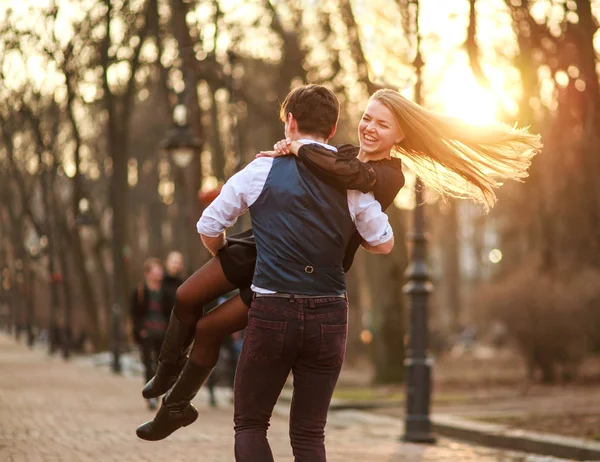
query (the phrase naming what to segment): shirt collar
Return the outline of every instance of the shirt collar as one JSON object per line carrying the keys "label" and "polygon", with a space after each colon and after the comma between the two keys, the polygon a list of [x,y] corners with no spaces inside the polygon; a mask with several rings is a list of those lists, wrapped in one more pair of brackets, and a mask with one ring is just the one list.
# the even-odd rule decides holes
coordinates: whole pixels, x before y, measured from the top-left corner
{"label": "shirt collar", "polygon": [[317,144],[323,147],[332,151],[337,152],[337,148],[328,144],[322,143],[314,140],[308,139],[299,139],[298,141],[304,144]]}

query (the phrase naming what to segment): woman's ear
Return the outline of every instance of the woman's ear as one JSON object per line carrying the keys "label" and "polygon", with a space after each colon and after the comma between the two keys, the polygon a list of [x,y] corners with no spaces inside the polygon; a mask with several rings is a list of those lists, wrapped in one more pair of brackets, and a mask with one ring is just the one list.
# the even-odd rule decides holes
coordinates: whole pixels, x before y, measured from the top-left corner
{"label": "woman's ear", "polygon": [[406,136],[402,128],[398,127],[398,136],[396,140],[395,139],[395,144],[398,144],[403,141],[406,137]]}

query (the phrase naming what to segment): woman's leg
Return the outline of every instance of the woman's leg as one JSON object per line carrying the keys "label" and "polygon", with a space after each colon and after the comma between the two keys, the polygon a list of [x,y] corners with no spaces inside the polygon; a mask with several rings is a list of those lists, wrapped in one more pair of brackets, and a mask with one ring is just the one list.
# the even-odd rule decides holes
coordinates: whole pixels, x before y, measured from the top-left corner
{"label": "woman's leg", "polygon": [[142,439],[153,441],[164,439],[179,428],[194,423],[199,413],[190,402],[195,396],[212,371],[217,361],[221,342],[225,336],[246,327],[248,308],[244,303],[239,294],[223,303],[201,318],[196,325],[196,337],[193,349],[187,362],[172,388],[168,391],[163,400],[163,404],[154,419],[141,425],[136,431],[137,435]]}
{"label": "woman's leg", "polygon": [[208,366],[213,367],[217,362],[222,341],[226,336],[243,329],[247,326],[248,318],[248,306],[244,303],[238,294],[218,306],[198,320],[196,324],[196,331],[194,345],[190,355],[190,360],[199,365]]}
{"label": "woman's leg", "polygon": [[203,315],[203,306],[220,296],[235,289],[235,286],[227,280],[223,271],[219,257],[218,256],[213,258],[188,278],[177,290],[174,311],[181,322],[191,325],[196,323]]}
{"label": "woman's leg", "polygon": [[160,353],[157,371],[153,378],[147,383],[142,392],[144,398],[151,398],[158,397],[168,391],[175,382],[184,365],[187,351],[194,337],[195,325],[198,319],[202,317],[204,305],[235,288],[232,283],[228,281],[223,272],[219,257],[214,257],[192,275],[177,289],[175,306],[171,314]]}

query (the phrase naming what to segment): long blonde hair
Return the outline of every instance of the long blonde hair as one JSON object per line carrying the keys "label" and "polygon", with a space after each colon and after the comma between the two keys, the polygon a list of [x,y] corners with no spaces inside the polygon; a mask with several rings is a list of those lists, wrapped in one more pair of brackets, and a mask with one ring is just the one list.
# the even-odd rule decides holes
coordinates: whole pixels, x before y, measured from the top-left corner
{"label": "long blonde hair", "polygon": [[387,107],[395,116],[406,138],[393,147],[393,152],[399,155],[410,170],[419,177],[426,187],[444,196],[470,198],[483,204],[487,210],[495,204],[496,198],[495,189],[502,185],[502,181],[506,179],[520,180],[528,176],[528,169],[534,156],[542,147],[539,135],[531,134],[524,128],[516,128],[501,124],[482,126],[474,126],[457,119],[432,112],[400,95],[397,91],[390,89],[382,89],[374,93],[370,99],[378,101]]}

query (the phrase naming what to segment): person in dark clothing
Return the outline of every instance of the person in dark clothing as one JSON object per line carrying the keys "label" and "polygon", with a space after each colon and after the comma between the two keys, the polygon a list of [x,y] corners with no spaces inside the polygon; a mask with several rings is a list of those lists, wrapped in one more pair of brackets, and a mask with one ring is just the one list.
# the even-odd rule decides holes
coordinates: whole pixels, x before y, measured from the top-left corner
{"label": "person in dark clothing", "polygon": [[[206,382],[209,395],[209,403],[211,407],[216,407],[217,403],[215,389],[217,382],[224,380],[233,391],[234,385],[235,374],[241,348],[241,332],[235,332],[224,337],[221,343],[221,348],[218,361],[225,361],[225,364],[217,364],[213,373],[210,374]],[[208,305],[205,314],[209,313],[213,309],[239,293],[236,290],[221,296],[212,303]],[[215,374],[218,370],[219,374]]]}
{"label": "person in dark clothing", "polygon": [[[139,284],[134,290],[131,296],[131,309],[132,333],[134,340],[139,347],[144,368],[146,382],[152,378],[156,370],[156,366],[167,327],[167,324],[173,304],[168,296],[167,292],[163,287],[163,266],[160,260],[155,258],[150,258],[144,262],[144,282]],[[148,403],[149,409],[155,409],[157,403],[156,398],[149,398]]]}
{"label": "person in dark clothing", "polygon": [[175,251],[171,251],[167,256],[165,263],[165,272],[162,283],[165,299],[165,303],[172,308],[175,304],[176,300],[176,292],[179,287],[185,281],[184,272],[184,260],[181,252]]}

